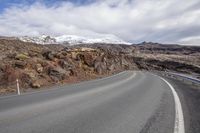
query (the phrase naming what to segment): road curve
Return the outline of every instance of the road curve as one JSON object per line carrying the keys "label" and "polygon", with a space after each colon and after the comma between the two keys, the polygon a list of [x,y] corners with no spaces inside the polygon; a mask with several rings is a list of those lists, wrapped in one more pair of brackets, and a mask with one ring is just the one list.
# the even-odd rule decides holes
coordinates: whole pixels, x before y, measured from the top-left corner
{"label": "road curve", "polygon": [[67,86],[61,86],[57,89],[50,90],[26,94],[18,96],[4,97],[0,98],[0,133],[148,133],[174,133],[175,117],[176,118],[174,97],[169,85],[159,77],[147,72],[139,72],[127,71],[108,78],[90,81]]}

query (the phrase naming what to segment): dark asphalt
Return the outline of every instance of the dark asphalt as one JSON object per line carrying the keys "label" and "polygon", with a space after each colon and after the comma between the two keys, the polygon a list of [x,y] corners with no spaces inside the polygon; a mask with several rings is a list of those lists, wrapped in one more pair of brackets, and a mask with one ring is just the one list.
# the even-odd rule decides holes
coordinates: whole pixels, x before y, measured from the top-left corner
{"label": "dark asphalt", "polygon": [[[173,95],[168,85],[158,77],[146,72],[137,72],[127,71],[111,77],[103,79],[90,81],[67,86],[62,86],[57,89],[48,90],[40,92],[26,94],[19,96],[4,97],[0,98],[0,133],[173,133],[175,117],[175,105]],[[199,118],[193,118],[191,113],[197,113],[194,115],[198,116],[198,109],[192,111],[188,108],[194,109],[198,102],[194,101],[199,95],[195,98],[193,92],[190,94],[190,89],[184,83],[171,79],[166,78],[180,94],[181,102],[183,102],[183,112],[186,117],[186,133],[190,130],[195,131],[191,133],[196,133],[200,129],[192,129],[198,126],[199,128]],[[190,100],[185,100],[189,95],[193,96]],[[192,122],[198,122],[192,128],[191,126]]]}

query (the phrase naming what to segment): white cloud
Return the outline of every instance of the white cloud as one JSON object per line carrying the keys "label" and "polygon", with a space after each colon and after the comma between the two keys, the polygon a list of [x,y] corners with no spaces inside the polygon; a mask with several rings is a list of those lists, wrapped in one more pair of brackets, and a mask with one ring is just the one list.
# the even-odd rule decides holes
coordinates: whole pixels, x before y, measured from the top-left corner
{"label": "white cloud", "polygon": [[187,37],[179,40],[179,42],[183,43],[181,44],[190,45],[194,45],[199,46],[199,43],[197,42],[200,42],[200,36],[193,36],[191,37]]}
{"label": "white cloud", "polygon": [[[98,1],[86,5],[78,6],[68,2],[63,2],[54,6],[46,6],[41,3],[36,3],[32,5],[15,5],[7,9],[2,13],[0,15],[0,35],[18,36],[25,35],[35,36],[43,34],[56,35],[69,34],[73,34],[85,36],[101,36],[105,34],[113,34],[127,41],[137,42],[146,41],[151,41],[165,43],[182,43],[185,38],[188,44],[200,44],[200,40],[195,38],[196,36],[200,36],[200,8],[200,4],[199,0],[149,0],[96,0]],[[187,38],[191,38],[188,41]]]}

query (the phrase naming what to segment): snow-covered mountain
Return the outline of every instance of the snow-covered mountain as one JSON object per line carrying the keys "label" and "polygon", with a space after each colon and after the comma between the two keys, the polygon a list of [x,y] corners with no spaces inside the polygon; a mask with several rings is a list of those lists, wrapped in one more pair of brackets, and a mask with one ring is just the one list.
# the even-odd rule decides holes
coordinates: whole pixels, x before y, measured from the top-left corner
{"label": "snow-covered mountain", "polygon": [[127,42],[126,42],[119,38],[113,35],[109,35],[98,38],[91,38],[79,36],[73,35],[65,35],[53,37],[49,36],[43,35],[42,36],[34,37],[22,36],[24,37],[19,37],[20,40],[26,42],[31,42],[39,44],[67,44],[71,45],[82,44],[88,44],[99,43],[116,44],[131,44]]}
{"label": "snow-covered mountain", "polygon": [[32,37],[27,36],[19,37],[18,39],[25,42],[30,42],[40,44],[56,44],[57,42],[55,38],[49,36],[43,35],[42,36]]}

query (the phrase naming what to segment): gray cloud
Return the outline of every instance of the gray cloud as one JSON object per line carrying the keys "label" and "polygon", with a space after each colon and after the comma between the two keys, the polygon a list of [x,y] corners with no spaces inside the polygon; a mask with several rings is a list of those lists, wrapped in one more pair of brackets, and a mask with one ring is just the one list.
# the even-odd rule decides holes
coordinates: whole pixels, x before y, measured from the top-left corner
{"label": "gray cloud", "polygon": [[135,43],[145,41],[157,41],[163,43],[175,43],[200,45],[200,4],[199,0],[149,0],[98,0],[89,4],[79,5],[78,6],[69,2],[63,2],[54,6],[47,6],[44,4],[38,2],[31,5],[15,5],[5,10],[0,16],[0,35],[19,36],[26,35],[35,36],[43,34],[56,35],[69,34],[73,34],[85,36],[102,36],[105,34],[113,34],[127,41],[130,41]]}

